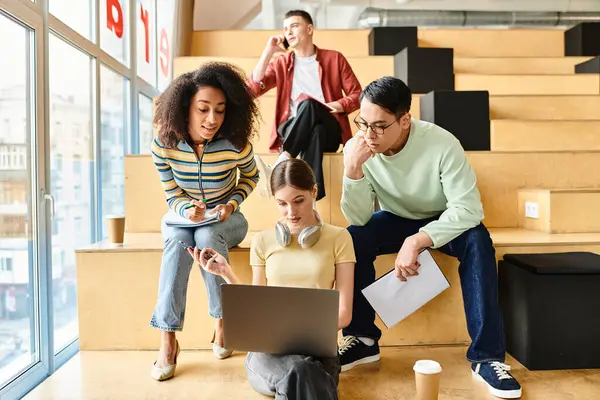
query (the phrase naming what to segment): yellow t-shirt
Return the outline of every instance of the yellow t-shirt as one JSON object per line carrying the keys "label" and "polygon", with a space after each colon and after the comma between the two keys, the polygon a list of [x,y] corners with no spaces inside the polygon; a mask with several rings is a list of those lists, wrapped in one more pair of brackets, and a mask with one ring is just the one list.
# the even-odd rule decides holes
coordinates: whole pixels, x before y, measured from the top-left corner
{"label": "yellow t-shirt", "polygon": [[335,265],[348,262],[356,263],[352,237],[346,229],[330,225],[325,223],[322,228],[320,239],[312,248],[304,249],[298,244],[297,237],[293,237],[289,246],[284,248],[279,245],[276,239],[275,228],[262,231],[254,235],[252,239],[250,255],[250,264],[254,267],[266,267],[267,286],[281,286],[326,289],[332,289],[335,279]]}

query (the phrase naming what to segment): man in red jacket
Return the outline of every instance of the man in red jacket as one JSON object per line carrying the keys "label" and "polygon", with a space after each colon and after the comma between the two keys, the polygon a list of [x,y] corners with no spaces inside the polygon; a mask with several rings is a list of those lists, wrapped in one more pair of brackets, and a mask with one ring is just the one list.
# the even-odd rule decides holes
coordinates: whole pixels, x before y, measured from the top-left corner
{"label": "man in red jacket", "polygon": [[[345,144],[352,136],[348,115],[359,108],[360,84],[344,56],[336,51],[317,48],[313,42],[314,25],[311,16],[303,10],[293,10],[286,13],[284,21],[284,36],[274,36],[269,38],[261,57],[249,80],[250,86],[257,96],[261,96],[272,88],[277,87],[275,120],[270,139],[270,151],[281,153],[277,161],[299,156],[312,167],[318,186],[317,201],[325,196],[322,166],[323,152],[337,152],[340,144]],[[257,157],[258,166],[263,174],[262,183],[269,183],[271,167]],[[274,54],[282,51],[282,47],[288,46],[293,50],[270,61]]]}

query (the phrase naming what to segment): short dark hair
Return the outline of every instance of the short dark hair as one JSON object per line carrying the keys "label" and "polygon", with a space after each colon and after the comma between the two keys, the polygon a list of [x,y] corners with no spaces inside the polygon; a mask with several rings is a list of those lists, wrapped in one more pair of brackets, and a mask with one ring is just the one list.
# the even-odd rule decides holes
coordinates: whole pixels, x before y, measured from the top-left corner
{"label": "short dark hair", "polygon": [[293,16],[297,16],[302,17],[305,21],[305,22],[314,26],[312,18],[308,12],[301,10],[290,10],[285,14],[284,19],[286,19]]}
{"label": "short dark hair", "polygon": [[400,79],[390,76],[385,76],[370,83],[365,87],[360,96],[360,102],[365,97],[368,101],[381,107],[388,112],[398,117],[405,113],[410,111],[412,99],[412,93],[408,86]]}
{"label": "short dark hair", "polygon": [[278,190],[285,186],[290,186],[300,190],[313,190],[316,182],[314,174],[310,166],[304,161],[300,159],[292,158],[283,161],[277,164],[273,170],[270,180],[272,195]]}
{"label": "short dark hair", "polygon": [[169,86],[158,98],[154,121],[158,128],[158,137],[162,144],[169,148],[176,148],[180,140],[190,142],[188,127],[188,116],[191,100],[201,87],[213,87],[222,91],[226,99],[224,120],[218,134],[227,139],[239,150],[244,149],[256,132],[256,124],[260,114],[253,93],[247,84],[245,73],[238,67],[232,64],[223,62],[207,62],[197,70],[185,73],[173,80]]}

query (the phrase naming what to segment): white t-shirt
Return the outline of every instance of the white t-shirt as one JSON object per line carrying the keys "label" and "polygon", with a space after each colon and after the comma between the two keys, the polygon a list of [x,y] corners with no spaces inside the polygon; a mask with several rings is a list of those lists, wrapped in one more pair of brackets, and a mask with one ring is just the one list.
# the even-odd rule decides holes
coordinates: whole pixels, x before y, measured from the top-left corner
{"label": "white t-shirt", "polygon": [[316,54],[312,56],[303,58],[296,57],[294,63],[294,71],[290,103],[290,117],[296,117],[297,104],[295,103],[295,99],[303,93],[325,103],[319,75],[319,64],[316,60]]}

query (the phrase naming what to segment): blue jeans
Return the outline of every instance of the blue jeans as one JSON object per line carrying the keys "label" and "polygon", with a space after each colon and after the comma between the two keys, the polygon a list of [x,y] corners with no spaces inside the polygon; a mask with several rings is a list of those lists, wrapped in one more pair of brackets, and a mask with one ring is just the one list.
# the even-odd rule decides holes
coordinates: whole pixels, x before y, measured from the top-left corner
{"label": "blue jeans", "polygon": [[[462,234],[438,250],[445,254],[456,258],[460,261],[459,271],[466,317],[467,327],[472,342],[467,352],[467,358],[470,362],[505,361],[505,342],[502,316],[498,301],[498,285],[495,252],[488,230],[481,224]],[[386,211],[380,211],[375,213],[369,222],[364,226],[350,226],[348,229],[353,239],[356,257],[353,309],[353,317],[349,326],[342,331],[344,335],[368,337],[379,340],[381,332],[375,324],[375,313],[361,291],[375,280],[374,260],[380,255],[397,253],[406,238],[417,233],[419,229],[436,218],[424,220],[409,220]]]}
{"label": "blue jeans", "polygon": [[[190,272],[193,264],[193,259],[189,254],[177,241],[182,241],[191,245],[195,245],[200,249],[207,247],[213,248],[229,261],[229,248],[236,246],[244,239],[248,231],[248,224],[241,212],[236,211],[225,221],[197,228],[181,228],[167,227],[163,220],[161,227],[164,240],[164,246],[159,281],[158,300],[150,324],[154,328],[170,332],[182,330],[184,322],[187,290]],[[209,315],[218,319],[222,318],[221,299],[221,284],[225,282],[223,278],[207,272],[200,268],[207,292],[208,300]]]}

